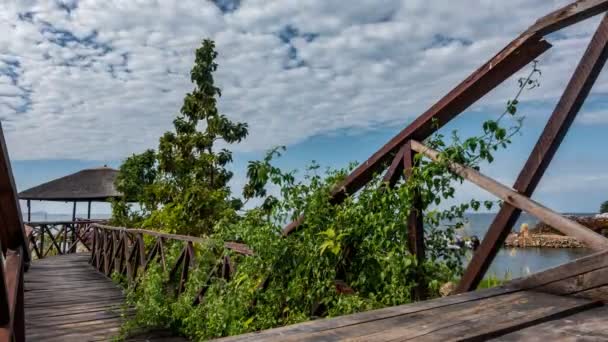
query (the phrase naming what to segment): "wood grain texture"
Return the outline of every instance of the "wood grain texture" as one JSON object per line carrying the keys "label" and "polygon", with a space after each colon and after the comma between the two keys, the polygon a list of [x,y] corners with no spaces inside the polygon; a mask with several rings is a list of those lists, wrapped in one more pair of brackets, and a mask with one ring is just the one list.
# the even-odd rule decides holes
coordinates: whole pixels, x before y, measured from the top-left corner
{"label": "wood grain texture", "polygon": [[[515,190],[523,195],[530,197],[544,174],[590,91],[606,61],[608,42],[608,22],[604,17],[572,76],[551,116],[513,186]],[[501,208],[486,233],[482,242],[468,266],[457,288],[457,292],[470,291],[476,288],[488,269],[513,226],[521,214],[521,210],[509,204],[505,204]],[[606,1],[577,1],[574,7],[567,5],[566,10],[555,12],[546,17],[561,18],[554,21],[563,23],[574,18],[583,18],[583,3],[587,6],[586,15],[590,15],[600,6],[605,6]],[[551,19],[547,19],[540,22],[551,23]],[[556,24],[549,24],[544,27],[554,26]],[[574,13],[578,8],[579,14]],[[567,12],[571,15],[569,20]]]}
{"label": "wood grain texture", "polygon": [[[541,221],[546,223],[557,230],[565,234],[576,238],[592,249],[600,251],[608,250],[608,238],[601,235],[573,220],[569,219],[533,200],[521,194],[472,168],[455,162],[449,162],[448,165],[451,171],[501,199],[512,206],[525,211]],[[426,156],[435,161],[440,160],[440,153],[437,151],[426,146],[419,142],[412,140],[410,143],[413,150]]]}
{"label": "wood grain texture", "polygon": [[454,296],[461,301],[446,301],[450,297],[398,307],[379,310],[328,320],[322,320],[224,339],[221,341],[405,341],[409,340],[422,341],[481,340],[506,334],[538,324],[595,308],[601,304],[594,301],[527,291],[510,293],[496,288],[492,296]]}
{"label": "wood grain texture", "polygon": [[[511,76],[550,48],[551,44],[534,34],[524,34],[514,40],[447,94],[389,141],[369,158],[349,174],[343,182],[332,191],[332,203],[340,203],[348,196],[356,192],[367,183],[390,162],[390,158],[410,139],[423,140],[457,116],[482,97]],[[303,220],[299,218],[284,227],[283,234],[287,235],[296,230]]]}
{"label": "wood grain texture", "polygon": [[600,307],[555,320],[547,322],[504,335],[494,340],[497,341],[521,341],[538,342],[561,341],[563,342],[604,341],[608,340],[608,307]]}
{"label": "wood grain texture", "polygon": [[[117,335],[124,320],[121,309],[125,299],[121,289],[105,276],[89,264],[90,254],[67,254],[34,261],[25,276],[25,311],[26,337],[27,341],[108,341]],[[174,341],[186,341],[182,338],[168,337],[166,332],[153,332],[137,336],[133,340],[142,341],[146,340],[155,341],[169,340]],[[128,318],[132,311],[128,310],[124,312]]]}

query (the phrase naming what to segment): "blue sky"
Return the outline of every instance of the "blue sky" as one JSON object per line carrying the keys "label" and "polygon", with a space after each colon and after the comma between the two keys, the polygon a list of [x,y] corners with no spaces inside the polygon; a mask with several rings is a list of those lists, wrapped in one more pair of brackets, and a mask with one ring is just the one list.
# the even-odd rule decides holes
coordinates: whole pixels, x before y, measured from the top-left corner
{"label": "blue sky", "polygon": [[[0,3],[0,29],[7,33],[0,37],[0,113],[19,190],[81,169],[105,164],[116,167],[127,155],[156,147],[158,136],[169,129],[185,93],[191,89],[188,73],[193,61],[193,52],[203,38],[209,37],[217,41],[220,68],[215,79],[224,93],[219,103],[220,110],[233,119],[249,123],[250,135],[244,143],[231,147],[235,152],[235,190],[241,185],[247,160],[258,158],[270,147],[285,144],[289,149],[280,162],[283,167],[301,169],[313,159],[325,166],[344,167],[351,161],[362,161],[543,14],[568,3],[564,1],[451,1],[393,0],[377,1],[265,0],[103,1],[57,1],[26,0]],[[608,77],[603,73],[533,198],[559,211],[594,212],[602,201],[608,199],[608,159],[606,155],[608,119],[607,103]],[[496,162],[484,168],[484,172],[512,185],[600,19],[596,17],[548,38],[555,47],[540,58],[541,87],[523,95],[520,111],[527,116],[524,129],[508,152],[498,154]],[[498,115],[515,92],[517,79],[526,69],[489,94],[443,130],[459,129],[464,136],[475,134],[483,121]],[[493,198],[482,191],[466,184],[459,192],[458,200]],[[66,204],[33,203],[33,209],[68,213],[72,208]],[[93,211],[108,212],[106,205],[97,205]]]}

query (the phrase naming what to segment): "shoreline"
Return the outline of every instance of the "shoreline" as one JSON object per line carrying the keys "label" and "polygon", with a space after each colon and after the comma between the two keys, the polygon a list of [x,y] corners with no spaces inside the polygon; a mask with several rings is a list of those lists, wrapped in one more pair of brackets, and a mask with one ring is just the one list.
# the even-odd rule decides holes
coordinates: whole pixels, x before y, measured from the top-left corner
{"label": "shoreline", "polygon": [[511,233],[507,238],[504,245],[507,247],[522,248],[536,247],[551,248],[585,248],[586,246],[575,238],[567,236],[554,234],[543,234],[531,233],[524,236],[518,233]]}
{"label": "shoreline", "polygon": [[[586,245],[573,237],[567,236],[556,230],[543,222],[539,222],[534,228],[528,230],[526,226],[522,226],[519,232],[510,233],[505,241],[505,247],[524,248],[530,247],[561,248],[586,248]],[[575,221],[600,234],[605,235],[608,233],[608,215],[604,214],[600,214],[595,216],[565,216],[568,218]]]}

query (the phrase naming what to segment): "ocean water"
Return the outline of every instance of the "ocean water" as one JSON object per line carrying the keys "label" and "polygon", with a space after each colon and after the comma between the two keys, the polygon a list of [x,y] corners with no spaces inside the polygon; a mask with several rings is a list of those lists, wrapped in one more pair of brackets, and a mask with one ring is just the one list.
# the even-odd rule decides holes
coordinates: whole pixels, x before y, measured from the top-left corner
{"label": "ocean water", "polygon": [[[486,275],[494,275],[500,277],[508,276],[512,278],[523,276],[556,266],[592,253],[590,249],[583,248],[575,249],[533,248],[509,248],[503,247],[499,252]],[[482,239],[493,220],[496,214],[491,213],[487,213],[477,214],[466,214],[467,222],[463,228],[456,232],[463,236],[470,236],[475,235]],[[32,215],[32,221],[71,221],[71,214],[50,214],[42,212],[34,212]],[[518,231],[521,224],[527,223],[531,229],[539,221],[528,214],[523,213],[512,230]],[[100,219],[105,219],[110,217],[106,214],[93,214],[91,218]],[[470,252],[466,257],[466,264],[471,257]],[[582,214],[578,213],[577,215],[595,215],[593,214]]]}
{"label": "ocean water", "polygon": [[[43,212],[31,212],[31,222],[53,222],[72,221],[72,214],[55,214]],[[108,214],[96,214],[92,213],[91,216],[92,219],[107,219],[111,216]],[[24,222],[27,222],[27,212],[22,213]],[[77,218],[86,218],[86,214],[82,214],[78,213]]]}
{"label": "ocean water", "polygon": [[[592,253],[590,249],[585,248],[571,249],[563,248],[559,249],[553,248],[518,248],[502,247],[496,257],[486,275],[495,275],[502,278],[506,275],[512,278],[523,276],[556,266]],[[468,221],[462,229],[457,232],[464,236],[469,236],[476,235],[482,239],[494,218],[496,214],[491,213],[487,214],[471,214],[465,215]],[[539,220],[523,212],[519,219],[512,230],[517,232],[523,223],[527,223],[531,229]],[[595,215],[590,213],[576,213],[572,215]],[[471,259],[471,255],[467,255],[467,261]]]}

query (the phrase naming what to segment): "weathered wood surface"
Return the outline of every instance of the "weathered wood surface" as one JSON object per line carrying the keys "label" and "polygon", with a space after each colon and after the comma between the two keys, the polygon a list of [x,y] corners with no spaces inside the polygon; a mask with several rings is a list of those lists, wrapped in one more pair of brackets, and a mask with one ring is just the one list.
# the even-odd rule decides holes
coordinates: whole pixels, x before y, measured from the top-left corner
{"label": "weathered wood surface", "polygon": [[[608,47],[608,20],[604,17],[575,71],[524,166],[518,176],[513,188],[521,194],[530,197],[533,193],[548,167],[601,71],[607,59]],[[472,290],[476,288],[495,257],[521,212],[517,207],[508,204],[503,205],[486,233],[482,242],[466,270],[458,287],[459,292]],[[553,27],[558,29],[561,25],[574,22],[605,9],[608,5],[607,1],[591,1],[579,1],[559,11],[554,12],[541,20],[535,26],[540,30]]]}
{"label": "weathered wood surface", "polygon": [[[525,211],[536,218],[550,225],[561,232],[576,238],[591,248],[599,251],[608,250],[608,239],[573,220],[568,219],[560,214],[525,196],[470,167],[454,162],[449,162],[448,165],[451,171],[465,179],[477,185],[481,188],[493,194],[514,207]],[[412,149],[436,161],[440,159],[440,153],[437,151],[419,142],[411,140],[411,145]],[[606,22],[608,29],[608,18]]]}
{"label": "weathered wood surface", "polygon": [[540,291],[553,294],[562,295],[571,295],[577,297],[606,301],[608,300],[608,251],[593,254],[566,264],[562,265],[522,278],[514,280],[504,285],[510,288],[517,290],[522,289]]}
{"label": "weathered wood surface", "polygon": [[[605,336],[608,317],[600,299],[605,299],[608,264],[607,252],[600,252],[571,263],[548,270],[524,279],[515,280],[506,286],[335,318],[318,320],[265,331],[227,338],[224,341],[395,341],[414,339],[424,341],[470,340],[482,340],[499,337],[508,340],[530,337],[536,326],[551,341],[555,322],[562,322],[559,330],[583,336],[588,340],[601,339]],[[28,341],[107,341],[117,335],[123,320],[120,309],[124,301],[123,292],[107,278],[88,264],[89,254],[69,254],[34,261],[25,279],[25,297],[26,335]],[[130,341],[184,341],[161,331],[139,335]],[[568,295],[564,296],[540,292],[539,290]],[[593,315],[584,315],[589,310]]]}
{"label": "weathered wood surface", "polygon": [[[88,262],[90,255],[87,253],[56,256],[34,261],[25,276],[25,305],[26,337],[27,341],[109,341],[118,334],[124,319],[121,315],[121,308],[124,302],[124,296],[120,288],[109,279],[94,269]],[[137,341],[163,341],[167,340],[184,341],[180,338],[169,338],[166,333],[157,332],[145,334],[133,339]]]}
{"label": "weathered wood surface", "polygon": [[604,341],[608,340],[608,307],[601,307],[579,313],[560,319],[547,322],[514,332],[500,337],[495,340],[500,341],[521,341],[538,342],[561,341],[565,342],[584,341]]}
{"label": "weathered wood surface", "polygon": [[377,310],[330,319],[325,319],[254,333],[221,339],[225,341],[396,341],[413,340],[420,341],[483,340],[503,335],[548,321],[562,318],[601,306],[600,302],[579,298],[558,296],[539,292],[525,291],[516,291],[506,288],[496,288],[412,304]]}

